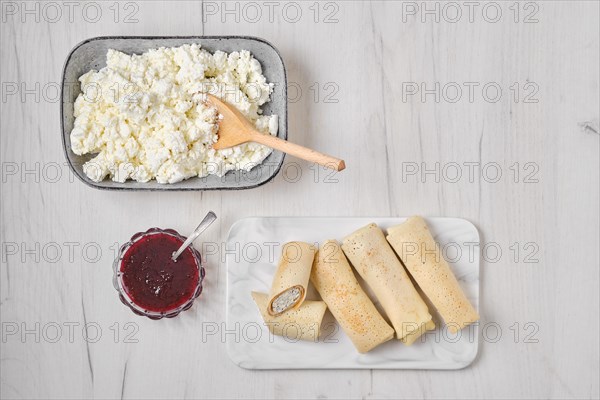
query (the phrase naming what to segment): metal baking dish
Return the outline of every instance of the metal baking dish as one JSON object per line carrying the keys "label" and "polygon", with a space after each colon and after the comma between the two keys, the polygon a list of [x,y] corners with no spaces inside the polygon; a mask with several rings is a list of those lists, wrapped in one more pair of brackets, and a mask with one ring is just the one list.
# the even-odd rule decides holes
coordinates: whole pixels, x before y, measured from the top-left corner
{"label": "metal baking dish", "polygon": [[107,179],[98,183],[90,180],[83,171],[83,164],[95,156],[91,154],[79,156],[71,152],[70,135],[74,122],[74,103],[81,90],[78,78],[91,69],[97,70],[106,66],[106,54],[109,49],[115,49],[128,54],[140,54],[150,49],[162,47],[175,47],[185,44],[197,43],[210,52],[218,50],[226,52],[248,50],[260,62],[266,79],[276,85],[270,101],[262,107],[265,114],[277,114],[279,118],[278,138],[287,139],[287,80],[285,67],[282,59],[276,48],[263,39],[243,36],[182,37],[114,37],[97,37],[85,40],[74,47],[69,54],[64,65],[62,81],[61,124],[63,145],[68,164],[78,178],[88,185],[99,189],[120,190],[205,190],[246,189],[259,186],[271,180],[279,172],[284,159],[284,153],[274,151],[259,165],[249,171],[231,171],[222,177],[212,175],[202,178],[195,177],[175,184],[160,184],[153,180],[146,183],[131,181],[120,183]]}

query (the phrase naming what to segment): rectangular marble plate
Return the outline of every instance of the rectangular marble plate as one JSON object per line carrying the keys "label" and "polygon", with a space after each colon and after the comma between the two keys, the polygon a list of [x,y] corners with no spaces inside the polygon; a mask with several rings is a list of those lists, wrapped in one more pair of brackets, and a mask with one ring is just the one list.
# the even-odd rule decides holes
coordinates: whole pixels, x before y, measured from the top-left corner
{"label": "rectangular marble plate", "polygon": [[[264,218],[257,217],[239,220],[231,228],[226,246],[227,284],[226,319],[227,336],[226,345],[229,356],[237,366],[250,369],[459,369],[468,366],[478,354],[479,330],[477,323],[464,329],[456,335],[450,334],[433,307],[429,307],[437,326],[436,330],[429,332],[411,346],[406,346],[395,339],[383,344],[366,354],[359,354],[328,311],[323,321],[321,338],[316,342],[307,342],[271,335],[265,325],[251,296],[251,291],[268,292],[281,252],[282,245],[289,241],[303,241],[311,243],[321,243],[327,239],[341,239],[358,228],[373,222],[384,229],[403,222],[405,218],[378,217],[374,218],[296,218],[292,217]],[[449,262],[463,289],[477,310],[479,302],[479,236],[476,228],[468,221],[456,218],[427,218],[428,225],[442,249],[442,253]],[[314,288],[309,288],[308,299],[319,299]],[[376,300],[364,283],[359,280],[371,298]]]}

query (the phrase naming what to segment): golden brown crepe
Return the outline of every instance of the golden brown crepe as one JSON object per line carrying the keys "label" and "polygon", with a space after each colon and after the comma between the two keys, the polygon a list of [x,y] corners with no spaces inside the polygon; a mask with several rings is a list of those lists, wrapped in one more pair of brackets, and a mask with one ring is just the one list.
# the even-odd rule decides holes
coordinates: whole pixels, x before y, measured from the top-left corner
{"label": "golden brown crepe", "polygon": [[337,241],[329,240],[322,245],[315,258],[310,279],[336,319],[338,323],[349,337],[359,352],[364,353],[393,338],[394,331],[379,313],[369,298],[360,286],[352,270]]}
{"label": "golden brown crepe", "polygon": [[427,306],[418,293],[404,268],[385,238],[384,234],[376,224],[372,223],[356,231],[345,238],[342,245],[342,249],[354,267],[372,290],[382,306],[396,332],[396,337],[409,346],[425,331],[435,327]]}
{"label": "golden brown crepe", "polygon": [[267,311],[272,316],[279,315],[290,309],[299,307],[305,299],[308,284],[315,253],[315,249],[312,245],[302,242],[290,242],[285,244],[282,249],[282,255],[276,272],[273,281],[269,297]]}
{"label": "golden brown crepe", "polygon": [[479,319],[479,315],[467,299],[451,269],[447,262],[443,257],[424,219],[418,216],[410,218],[402,224],[389,228],[387,239],[401,259],[415,281],[437,310],[446,323],[450,332],[454,333]]}
{"label": "golden brown crepe", "polygon": [[427,331],[434,330],[435,328],[435,324],[432,319],[423,324],[417,327],[417,324],[411,324],[409,328],[407,329],[408,333],[404,337],[402,340],[406,345],[411,345]]}
{"label": "golden brown crepe", "polygon": [[268,296],[266,293],[252,292],[252,296],[259,309],[264,321],[271,333],[275,335],[282,336],[295,340],[298,339],[309,341],[317,341],[320,334],[320,328],[323,317],[327,307],[325,302],[321,301],[313,301],[307,300],[298,308],[290,310],[278,316],[272,316],[267,312]]}

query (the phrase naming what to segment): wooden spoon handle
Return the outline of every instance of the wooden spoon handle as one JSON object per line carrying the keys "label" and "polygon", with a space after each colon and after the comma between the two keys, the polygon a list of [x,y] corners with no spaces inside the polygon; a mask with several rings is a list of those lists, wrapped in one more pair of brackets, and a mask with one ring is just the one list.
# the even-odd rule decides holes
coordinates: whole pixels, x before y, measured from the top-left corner
{"label": "wooden spoon handle", "polygon": [[252,134],[251,140],[294,156],[301,159],[319,164],[327,168],[330,168],[339,171],[345,169],[345,161],[316,151],[287,141],[271,135],[257,132]]}

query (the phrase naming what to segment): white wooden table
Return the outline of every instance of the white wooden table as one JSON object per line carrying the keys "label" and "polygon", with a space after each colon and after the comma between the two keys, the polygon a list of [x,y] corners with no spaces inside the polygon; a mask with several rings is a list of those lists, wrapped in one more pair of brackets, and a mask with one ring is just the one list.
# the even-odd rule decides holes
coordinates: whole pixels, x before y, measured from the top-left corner
{"label": "white wooden table", "polygon": [[[522,3],[352,2],[304,3],[159,1],[46,3],[1,1],[1,63],[2,258],[1,271],[1,398],[597,398],[599,394],[599,268],[598,3],[590,1]],[[209,254],[205,292],[191,310],[172,320],[153,321],[135,316],[119,303],[111,282],[114,245],[126,241],[132,233],[154,226],[190,231],[209,208],[219,215],[218,223],[205,234],[206,241],[223,242],[232,223],[245,216],[458,216],[472,221],[480,230],[482,241],[481,323],[489,325],[475,363],[460,371],[246,371],[229,361],[221,335],[225,316],[225,269],[220,254]],[[290,86],[289,137],[296,142],[344,157],[349,169],[329,179],[323,171],[287,157],[288,171],[263,187],[242,192],[122,193],[90,189],[67,172],[60,140],[58,86],[68,50],[83,39],[102,35],[255,35],[269,40],[280,50],[287,67]]]}

